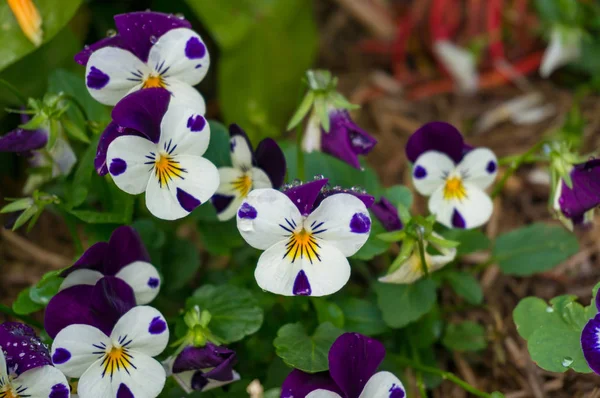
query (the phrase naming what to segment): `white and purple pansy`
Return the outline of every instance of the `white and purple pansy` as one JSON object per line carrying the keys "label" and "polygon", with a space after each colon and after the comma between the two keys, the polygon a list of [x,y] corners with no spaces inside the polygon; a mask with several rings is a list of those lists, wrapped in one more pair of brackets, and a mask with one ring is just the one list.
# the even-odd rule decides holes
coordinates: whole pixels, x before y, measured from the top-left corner
{"label": "white and purple pansy", "polygon": [[211,200],[217,211],[219,220],[224,221],[234,217],[243,200],[251,190],[261,188],[270,188],[279,189],[283,183],[286,172],[286,163],[284,155],[276,142],[270,138],[263,139],[254,152],[251,144],[245,132],[236,123],[229,126],[230,138],[230,150],[232,167],[219,167],[220,181],[219,188]]}
{"label": "white and purple pansy", "polygon": [[452,125],[441,122],[433,122],[425,125],[415,132],[410,138],[406,148],[407,157],[413,162],[413,182],[418,192],[430,197],[428,206],[431,213],[436,215],[437,222],[451,228],[474,228],[485,224],[491,216],[493,209],[492,201],[485,191],[495,180],[498,166],[496,157],[492,151],[486,148],[473,149],[464,144],[462,136]]}
{"label": "white and purple pansy", "polygon": [[35,334],[34,330],[28,326],[20,323],[7,322],[0,325],[0,397],[7,398],[29,397],[34,398],[70,398],[70,389],[66,377],[60,370],[52,366],[52,362],[47,348]]}
{"label": "white and purple pansy", "polygon": [[[600,313],[593,318],[590,319],[582,330],[581,339],[581,345],[584,357],[592,371],[600,375]],[[600,294],[596,294],[595,301],[596,308],[600,311]]]}
{"label": "white and purple pansy", "polygon": [[571,229],[576,225],[581,226],[589,222],[593,217],[593,213],[595,209],[600,203],[600,159],[592,159],[584,163],[574,165],[569,174],[572,182],[572,188],[569,188],[563,180],[559,180],[558,184],[555,190],[553,205],[555,211],[561,220]]}
{"label": "white and purple pansy", "polygon": [[305,373],[299,370],[293,370],[285,380],[282,387],[281,398],[294,398],[298,397],[315,398],[405,398],[406,394],[403,385],[399,379],[391,373],[386,371],[377,372],[377,369],[385,357],[385,347],[378,341],[357,333],[346,333],[338,337],[329,351],[329,371],[313,374]]}
{"label": "white and purple pansy", "polygon": [[79,398],[153,398],[158,396],[164,387],[166,376],[165,369],[154,357],[162,353],[168,344],[169,332],[165,319],[156,309],[146,306],[136,306],[121,317],[109,334],[89,325],[79,324],[71,325],[60,331],[53,341],[51,355],[54,365],[68,377],[79,378],[77,390]]}
{"label": "white and purple pansy", "polygon": [[61,274],[65,279],[60,287],[61,291],[76,285],[88,285],[95,286],[98,281],[107,276],[113,276],[122,280],[132,288],[137,305],[144,305],[150,303],[159,294],[161,279],[155,267],[150,263],[150,259],[141,239],[135,230],[128,226],[120,226],[112,234],[109,242],[99,242],[87,249],[74,265]]}
{"label": "white and purple pansy", "polygon": [[[135,195],[145,192],[146,205],[149,211],[156,217],[167,220],[175,220],[186,216],[197,207],[210,199],[219,186],[219,172],[213,163],[202,157],[208,147],[210,139],[210,128],[208,123],[198,110],[170,101],[170,95],[163,89],[156,88],[139,91],[131,94],[118,103],[113,112],[113,118],[123,130],[108,131],[96,158],[102,157],[100,150],[106,148],[105,164],[116,185],[125,192]],[[150,115],[158,110],[164,113]]]}
{"label": "white and purple pansy", "polygon": [[357,125],[352,119],[348,111],[344,109],[337,109],[332,107],[329,111],[330,131],[328,132],[321,128],[320,119],[315,111],[312,113],[308,121],[302,144],[303,148],[306,152],[321,151],[339,159],[356,168],[360,169],[359,155],[366,155],[373,149],[377,142],[377,140],[364,130]]}
{"label": "white and purple pansy", "polygon": [[129,93],[142,89],[158,87],[167,89],[176,101],[192,107],[201,114],[205,114],[205,102],[201,95],[193,86],[197,84],[205,77],[211,62],[206,46],[199,35],[192,30],[189,22],[177,16],[153,12],[134,12],[115,16],[114,19],[118,34],[88,46],[75,57],[76,62],[86,66],[86,85],[91,95],[98,101],[107,105],[115,105]]}
{"label": "white and purple pansy", "polygon": [[185,348],[177,356],[173,362],[169,364],[174,378],[187,393],[194,391],[207,391],[231,383],[240,379],[239,374],[232,369],[237,362],[236,352],[224,346],[218,346],[209,342],[203,347],[197,347],[189,346]]}
{"label": "white and purple pansy", "polygon": [[251,246],[265,251],[260,257],[255,272],[256,281],[262,289],[278,294],[289,296],[295,295],[322,296],[335,293],[346,284],[350,276],[350,267],[347,257],[352,256],[362,247],[369,237],[371,226],[371,221],[367,208],[362,200],[351,194],[345,193],[334,194],[325,198],[316,207],[315,204],[328,180],[322,179],[291,188],[284,192],[272,189],[258,189],[251,192],[243,202],[237,213],[237,226],[242,236]]}

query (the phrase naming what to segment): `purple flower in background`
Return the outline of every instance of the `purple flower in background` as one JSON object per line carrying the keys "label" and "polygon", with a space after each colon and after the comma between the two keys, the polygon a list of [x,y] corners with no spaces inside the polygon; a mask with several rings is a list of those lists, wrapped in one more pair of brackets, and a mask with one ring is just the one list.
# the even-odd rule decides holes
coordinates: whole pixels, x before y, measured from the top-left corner
{"label": "purple flower in background", "polygon": [[261,188],[280,188],[283,183],[286,172],[286,163],[284,155],[277,143],[272,138],[266,138],[260,142],[255,153],[245,131],[235,124],[229,126],[230,138],[230,148],[232,167],[219,167],[220,183],[219,188],[211,200],[217,211],[219,220],[224,221],[234,217],[243,200],[251,190]]}
{"label": "purple flower in background", "polygon": [[333,108],[329,111],[330,127],[330,131],[326,132],[320,125],[320,120],[314,111],[309,119],[303,140],[303,149],[307,152],[322,151],[345,162],[354,167],[360,169],[361,167],[358,156],[368,154],[373,148],[377,142],[371,135],[354,123],[347,110]]}
{"label": "purple flower in background", "polygon": [[112,331],[108,333],[95,327],[84,324],[73,324],[60,331],[53,341],[51,355],[54,365],[70,378],[78,378],[78,394],[83,398],[91,397],[98,398],[153,398],[158,396],[164,387],[166,376],[165,368],[153,357],[160,355],[168,345],[169,331],[166,321],[160,312],[149,306],[138,306],[125,313],[116,323]]}
{"label": "purple flower in background", "polygon": [[450,228],[474,228],[485,224],[491,216],[493,209],[492,199],[484,192],[493,182],[497,174],[497,159],[493,152],[486,148],[473,149],[465,144],[460,133],[450,124],[434,121],[423,126],[410,137],[406,147],[406,155],[413,164],[413,182],[417,191],[426,196],[430,196],[428,207],[430,212],[435,215],[438,222]]}
{"label": "purple flower in background", "polygon": [[198,347],[188,346],[178,355],[172,364],[172,372],[175,379],[188,394],[195,390],[200,391],[205,391],[231,383],[240,379],[240,376],[233,370],[233,366],[237,363],[236,353],[226,347],[218,346],[209,342],[203,347]]}
{"label": "purple flower in background", "polygon": [[339,193],[325,197],[316,207],[315,203],[328,183],[328,179],[321,179],[288,189],[284,193],[273,189],[258,189],[251,192],[242,203],[237,213],[237,226],[242,236],[251,246],[265,251],[259,259],[255,272],[256,281],[262,289],[278,294],[289,296],[295,295],[322,296],[334,293],[342,288],[347,282],[350,276],[350,266],[347,259],[358,251],[368,239],[371,227],[371,221],[367,208],[362,200],[349,193]]}
{"label": "purple flower in background", "polygon": [[572,182],[572,188],[568,187],[561,178],[555,191],[554,202],[554,210],[559,214],[559,218],[572,229],[573,225],[583,225],[592,218],[594,209],[600,204],[600,159],[593,159],[583,163],[574,165],[569,174]]}
{"label": "purple flower in background", "polygon": [[[600,374],[600,314],[597,314],[594,318],[590,319],[583,329],[581,336],[581,345],[584,356],[589,366],[595,373]],[[600,310],[600,294],[596,294],[595,303],[598,310]]]}
{"label": "purple flower in background", "polygon": [[86,83],[89,93],[98,101],[107,105],[115,105],[129,93],[142,89],[158,87],[167,89],[178,102],[187,104],[198,110],[202,116],[205,112],[205,102],[201,95],[193,87],[205,77],[210,64],[210,59],[206,46],[199,35],[190,29],[190,22],[176,16],[154,12],[134,12],[114,16],[118,34],[104,39],[85,48],[75,56],[76,62],[86,66]]}
{"label": "purple flower in background", "polygon": [[0,325],[0,392],[3,397],[37,397],[68,398],[71,394],[66,378],[61,371],[53,367],[47,348],[36,335],[33,329],[26,325],[20,323],[6,322]]}
{"label": "purple flower in background", "polygon": [[312,374],[305,373],[299,370],[293,370],[284,381],[282,388],[281,398],[294,398],[298,397],[315,398],[405,398],[406,394],[403,386],[399,379],[391,373],[386,371],[376,372],[385,356],[385,348],[380,342],[357,333],[344,333],[336,340],[329,351],[329,371],[320,373]]}
{"label": "purple flower in background", "polygon": [[136,304],[141,305],[150,303],[159,294],[161,280],[157,270],[150,262],[149,256],[137,232],[129,226],[120,226],[112,234],[109,242],[98,242],[87,249],[74,265],[61,274],[65,279],[60,287],[61,291],[77,285],[86,285],[95,286],[98,281],[107,276],[119,278],[131,287],[135,296]]}
{"label": "purple flower in background", "polygon": [[382,196],[379,201],[373,204],[371,210],[375,216],[382,224],[387,231],[394,231],[403,229],[403,224],[398,214],[398,210],[389,200]]}

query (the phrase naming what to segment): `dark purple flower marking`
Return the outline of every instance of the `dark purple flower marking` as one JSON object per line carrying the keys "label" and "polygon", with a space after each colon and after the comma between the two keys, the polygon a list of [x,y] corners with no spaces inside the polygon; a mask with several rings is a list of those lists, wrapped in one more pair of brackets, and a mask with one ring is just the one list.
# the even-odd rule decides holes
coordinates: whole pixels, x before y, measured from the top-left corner
{"label": "dark purple flower marking", "polygon": [[573,189],[569,188],[564,181],[560,181],[561,185],[560,195],[558,202],[560,209],[564,216],[575,221],[579,220],[583,222],[585,214],[589,211],[600,205],[600,159],[593,159],[583,163],[574,166],[570,173]]}
{"label": "dark purple flower marking", "polygon": [[216,212],[219,213],[223,212],[231,203],[235,198],[234,196],[216,194],[211,197],[211,202],[215,208]]}
{"label": "dark purple flower marking", "polygon": [[204,117],[200,115],[194,115],[189,118],[187,122],[187,126],[192,132],[196,132],[201,131],[203,130],[206,124],[206,121]]}
{"label": "dark purple flower marking", "polygon": [[451,220],[452,224],[455,228],[459,228],[463,229],[466,228],[466,223],[463,217],[457,209],[455,208],[453,212],[452,218]]}
{"label": "dark purple flower marking", "polygon": [[93,66],[92,66],[87,76],[87,86],[92,89],[102,89],[109,83],[110,77],[99,69]]}
{"label": "dark purple flower marking", "polygon": [[383,197],[371,207],[371,210],[377,219],[383,224],[384,228],[388,231],[393,231],[402,229],[403,227],[402,221],[400,219],[396,208],[389,200]]}
{"label": "dark purple flower marking", "polygon": [[68,398],[70,394],[70,388],[65,385],[61,383],[53,386],[52,385],[51,391],[49,395],[49,398]]}
{"label": "dark purple flower marking", "polygon": [[196,59],[203,58],[206,54],[206,48],[204,44],[196,37],[192,37],[186,42],[185,53],[186,57],[190,59]]}
{"label": "dark purple flower marking", "polygon": [[237,362],[236,353],[225,346],[217,346],[209,342],[205,347],[187,347],[178,355],[173,364],[172,371],[175,374],[187,371],[196,371],[193,376],[191,384],[192,389],[196,390],[200,390],[207,385],[210,380],[221,381],[219,382],[233,381],[235,377],[233,371],[233,367]]}
{"label": "dark purple flower marking", "polygon": [[354,123],[349,114],[346,110],[333,110],[329,112],[330,126],[330,131],[326,132],[321,129],[321,150],[343,161],[356,168],[361,168],[358,156],[368,154],[373,148],[377,142],[371,135]]}
{"label": "dark purple flower marking", "polygon": [[264,171],[268,175],[274,189],[278,189],[283,185],[287,169],[286,160],[282,150],[276,142],[271,138],[264,138],[258,145],[255,152],[255,158],[256,166]]}
{"label": "dark purple flower marking", "polygon": [[371,221],[368,215],[361,213],[357,213],[352,216],[350,223],[350,229],[353,233],[357,233],[361,234],[370,232]]}
{"label": "dark purple flower marking", "polygon": [[116,398],[135,398],[133,394],[126,384],[122,383],[121,383],[118,389]]}
{"label": "dark purple flower marking", "polygon": [[389,398],[404,398],[405,396],[405,391],[399,386],[394,385],[389,391],[390,393]]}
{"label": "dark purple flower marking", "polygon": [[293,287],[293,295],[302,295],[309,296],[312,291],[310,284],[304,270],[300,270],[297,275]]}
{"label": "dark purple flower marking", "polygon": [[238,211],[238,217],[244,219],[255,219],[257,216],[257,210],[252,206],[246,202],[244,202],[240,207]]}
{"label": "dark purple flower marking", "polygon": [[442,122],[431,122],[424,125],[412,134],[407,143],[406,148],[406,154],[409,160],[413,163],[424,153],[428,151],[437,151],[446,154],[457,164],[461,161],[463,156],[472,148],[465,144],[462,135],[455,127],[448,123]]}
{"label": "dark purple flower marking", "polygon": [[486,171],[491,174],[495,172],[497,169],[497,165],[495,161],[489,161],[486,167]]}
{"label": "dark purple flower marking", "polygon": [[178,201],[182,208],[188,212],[192,211],[201,204],[201,201],[196,198],[182,189],[178,187],[176,191],[176,196]]}
{"label": "dark purple flower marking", "polygon": [[67,362],[67,361],[71,359],[71,353],[67,350],[63,348],[57,348],[52,356],[52,361],[55,365],[58,364],[63,364]]}
{"label": "dark purple flower marking", "polygon": [[13,370],[19,375],[24,372],[31,369],[52,364],[49,353],[46,346],[39,339],[32,328],[27,325],[15,322],[5,322],[0,327],[0,346],[3,351],[9,372]]}
{"label": "dark purple flower marking", "polygon": [[147,283],[148,286],[154,289],[158,287],[160,282],[160,281],[158,278],[150,277]]}
{"label": "dark purple flower marking", "polygon": [[110,174],[114,176],[117,176],[122,174],[126,171],[127,167],[127,164],[125,160],[118,158],[114,158],[111,162],[109,169]]}
{"label": "dark purple flower marking", "polygon": [[150,322],[149,328],[148,330],[150,334],[155,334],[153,335],[162,334],[167,328],[166,322],[161,318],[162,317],[157,316]]}
{"label": "dark purple flower marking", "polygon": [[417,165],[413,172],[413,176],[418,179],[421,179],[426,177],[427,176],[427,172],[425,168],[420,165]]}

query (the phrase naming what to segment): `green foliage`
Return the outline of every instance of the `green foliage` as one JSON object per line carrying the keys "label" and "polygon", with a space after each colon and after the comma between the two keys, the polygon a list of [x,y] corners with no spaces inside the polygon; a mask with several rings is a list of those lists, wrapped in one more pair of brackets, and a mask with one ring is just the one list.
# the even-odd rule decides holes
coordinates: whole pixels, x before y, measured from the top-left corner
{"label": "green foliage", "polygon": [[344,329],[345,319],[344,313],[338,305],[332,302],[328,302],[325,298],[316,297],[311,299],[311,301],[317,313],[317,318],[319,323],[329,322],[336,327],[340,329]]}
{"label": "green foliage", "polygon": [[376,283],[374,287],[377,294],[377,299],[378,305],[382,312],[384,322],[389,326],[393,328],[401,328],[417,320],[430,311],[436,301],[436,283],[430,279],[421,279],[412,284],[398,284]]}
{"label": "green foliage", "polygon": [[483,292],[478,280],[471,274],[467,272],[457,271],[444,272],[442,277],[448,282],[457,295],[465,299],[469,304],[478,305],[483,302]]}
{"label": "green foliage", "polygon": [[345,330],[349,332],[355,332],[370,336],[374,336],[384,333],[389,330],[387,326],[383,320],[381,311],[372,301],[360,299],[352,297],[348,297],[340,302],[339,305],[344,315],[345,323]]}
{"label": "green foliage", "polygon": [[16,300],[12,303],[12,308],[15,313],[21,315],[26,315],[42,310],[44,306],[35,302],[31,299],[30,294],[31,288],[26,288],[20,292]]}
{"label": "green foliage", "polygon": [[479,351],[485,349],[487,345],[485,330],[481,325],[471,321],[467,321],[456,324],[449,324],[443,337],[442,342],[448,349],[458,351]]}
{"label": "green foliage", "polygon": [[507,274],[524,276],[549,270],[579,251],[579,244],[576,237],[563,228],[558,226],[536,223],[509,232],[498,237],[493,250],[493,255],[503,272]]}
{"label": "green foliage", "polygon": [[29,296],[32,301],[37,304],[41,305],[45,307],[53,296],[58,292],[59,288],[65,278],[59,276],[62,270],[57,271],[52,271],[45,274],[38,283],[29,290]]}
{"label": "green foliage", "polygon": [[263,321],[263,310],[259,307],[256,299],[250,291],[235,286],[227,285],[218,286],[208,285],[204,285],[195,291],[191,297],[187,300],[186,305],[188,309],[197,305],[202,311],[206,310],[210,313],[212,317],[208,327],[212,333],[225,343],[231,343],[243,339],[245,336],[253,334],[259,330]]}
{"label": "green foliage", "polygon": [[161,261],[164,277],[164,281],[163,285],[167,292],[174,292],[185,286],[194,276],[200,267],[201,263],[198,251],[194,244],[187,240],[174,237],[164,246],[163,260]]}
{"label": "green foliage", "polygon": [[489,249],[491,245],[491,241],[481,230],[475,229],[466,230],[464,229],[447,229],[440,234],[447,239],[461,243],[457,248],[457,255],[463,255],[485,250]]}
{"label": "green foliage", "polygon": [[281,327],[277,333],[277,337],[273,343],[276,349],[277,355],[288,365],[308,373],[314,373],[329,370],[328,357],[328,353],[333,343],[343,332],[328,322],[319,325],[312,336],[308,335],[302,323],[287,324]]}

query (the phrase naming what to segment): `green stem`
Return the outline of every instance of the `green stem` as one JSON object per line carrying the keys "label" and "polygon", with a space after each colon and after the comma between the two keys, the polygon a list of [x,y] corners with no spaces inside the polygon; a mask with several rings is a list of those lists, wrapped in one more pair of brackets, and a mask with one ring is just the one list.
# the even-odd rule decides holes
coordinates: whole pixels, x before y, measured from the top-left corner
{"label": "green stem", "polygon": [[3,79],[0,79],[0,85],[4,86],[18,99],[20,103],[24,105],[27,104],[27,98],[14,86],[10,83]]}
{"label": "green stem", "polygon": [[26,315],[21,315],[16,313],[9,307],[5,305],[1,304],[0,305],[0,312],[6,314],[6,315],[14,318],[19,319],[28,324],[39,329],[44,329],[44,328],[43,324],[36,320]]}
{"label": "green stem", "polygon": [[437,368],[416,363],[406,358],[398,356],[393,356],[393,358],[400,366],[409,367],[415,370],[437,375],[446,380],[450,381],[464,389],[466,391],[478,397],[492,398],[492,395],[477,389],[451,372],[441,370]]}
{"label": "green stem", "polygon": [[425,246],[423,240],[423,234],[420,228],[421,227],[417,227],[417,233],[418,237],[417,242],[420,259],[421,263],[421,267],[425,277],[429,277],[428,265],[427,264],[425,254]]}
{"label": "green stem", "polygon": [[493,198],[497,197],[501,192],[508,179],[516,172],[516,170],[541,148],[546,142],[545,140],[539,142],[523,154],[515,157],[511,157],[507,160],[501,159],[499,163],[503,164],[507,162],[511,164],[508,169],[504,174],[502,178],[499,183],[495,186],[491,196]]}
{"label": "green stem", "polygon": [[[416,377],[417,387],[419,391],[420,396],[426,398],[427,396],[426,391],[423,380],[423,376],[421,371],[417,371],[416,373]],[[411,341],[411,347],[412,355],[416,364],[417,365],[421,365],[421,363],[418,351],[415,344]]]}
{"label": "green stem", "polygon": [[303,133],[301,123],[296,128],[296,137],[297,159],[297,168],[298,172],[297,175],[299,180],[303,181],[305,180],[304,153],[302,149],[302,141]]}

